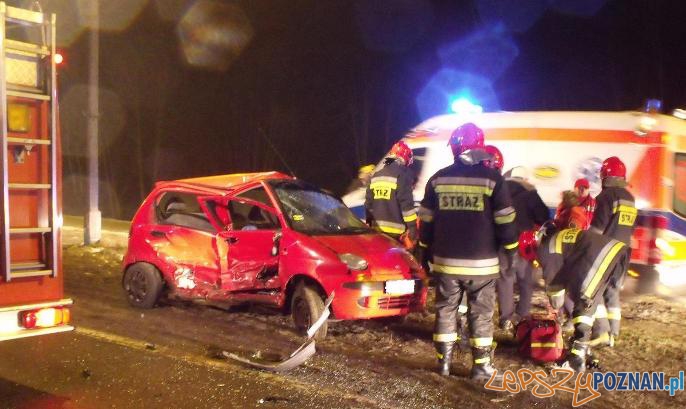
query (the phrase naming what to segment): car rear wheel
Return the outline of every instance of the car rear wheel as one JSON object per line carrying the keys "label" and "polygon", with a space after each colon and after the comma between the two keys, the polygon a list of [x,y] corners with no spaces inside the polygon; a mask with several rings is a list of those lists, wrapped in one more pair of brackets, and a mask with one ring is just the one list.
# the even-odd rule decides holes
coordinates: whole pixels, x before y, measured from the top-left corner
{"label": "car rear wheel", "polygon": [[[304,283],[300,283],[297,287],[293,295],[291,303],[291,313],[296,328],[299,333],[305,335],[308,329],[321,315],[324,311],[324,301],[320,295],[313,286],[308,285]],[[327,333],[327,329],[328,325],[325,321],[313,338],[318,341],[324,340]]]}
{"label": "car rear wheel", "polygon": [[162,278],[159,272],[153,265],[146,263],[135,263],[127,268],[124,275],[123,286],[126,293],[129,304],[137,308],[143,308],[148,309],[153,307],[159,299],[163,288],[163,283]]}

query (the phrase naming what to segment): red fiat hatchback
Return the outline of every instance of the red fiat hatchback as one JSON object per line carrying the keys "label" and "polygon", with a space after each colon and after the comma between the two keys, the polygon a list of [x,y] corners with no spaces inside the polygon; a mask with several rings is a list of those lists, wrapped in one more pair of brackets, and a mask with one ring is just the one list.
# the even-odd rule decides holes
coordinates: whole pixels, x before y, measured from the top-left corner
{"label": "red fiat hatchback", "polygon": [[[298,330],[305,331],[323,312],[325,299],[335,291],[331,312],[336,319],[362,319],[405,315],[423,309],[426,299],[425,273],[415,259],[395,241],[368,228],[340,200],[306,182],[275,172],[204,177],[157,183],[133,218],[128,247],[123,263],[123,286],[132,306],[151,309],[163,295],[226,307],[247,302],[268,304],[290,312]],[[321,340],[326,334],[325,324],[316,335]]]}

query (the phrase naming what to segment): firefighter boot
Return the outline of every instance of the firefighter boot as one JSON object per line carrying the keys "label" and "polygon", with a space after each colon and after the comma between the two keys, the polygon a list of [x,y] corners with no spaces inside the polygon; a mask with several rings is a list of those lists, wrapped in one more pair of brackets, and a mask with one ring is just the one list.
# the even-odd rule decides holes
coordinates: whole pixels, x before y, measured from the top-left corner
{"label": "firefighter boot", "polygon": [[567,366],[571,369],[577,372],[584,372],[586,368],[586,361],[589,350],[588,345],[582,344],[576,340],[572,346],[567,357],[566,362]]}
{"label": "firefighter boot", "polygon": [[472,349],[473,365],[471,371],[471,379],[476,382],[481,383],[486,383],[495,375],[494,381],[498,382],[502,381],[502,376],[492,364],[492,347],[476,347]]}
{"label": "firefighter boot", "polygon": [[437,352],[438,364],[438,373],[443,376],[447,376],[450,375],[450,368],[452,356],[453,351],[455,343],[453,342],[436,342],[435,347]]}

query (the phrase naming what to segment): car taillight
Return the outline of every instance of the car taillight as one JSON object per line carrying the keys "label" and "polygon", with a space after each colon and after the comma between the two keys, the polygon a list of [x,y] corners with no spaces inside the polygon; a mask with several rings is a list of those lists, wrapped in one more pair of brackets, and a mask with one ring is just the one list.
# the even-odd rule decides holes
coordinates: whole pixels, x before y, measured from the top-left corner
{"label": "car taillight", "polygon": [[24,328],[29,329],[51,327],[59,325],[68,324],[70,320],[70,309],[62,307],[58,307],[56,308],[46,308],[21,312],[20,317],[21,324]]}

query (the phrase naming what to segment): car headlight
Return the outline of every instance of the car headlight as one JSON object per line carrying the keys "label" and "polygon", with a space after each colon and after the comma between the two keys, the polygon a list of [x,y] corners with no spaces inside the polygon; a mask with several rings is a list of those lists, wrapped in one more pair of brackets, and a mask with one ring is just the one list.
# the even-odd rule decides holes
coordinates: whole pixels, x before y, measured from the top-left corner
{"label": "car headlight", "polygon": [[350,270],[364,270],[368,268],[368,264],[366,260],[356,255],[349,253],[342,254],[337,255],[342,263],[343,262]]}

